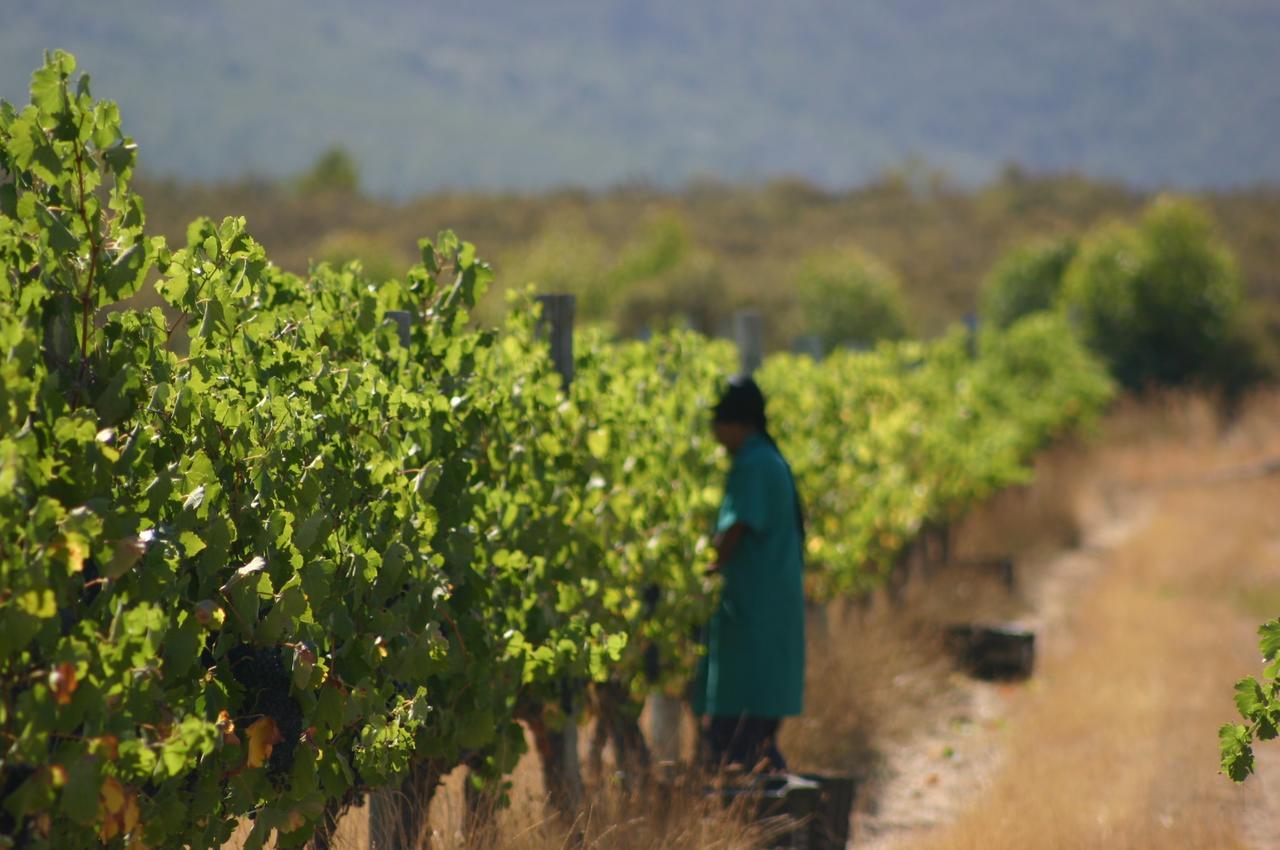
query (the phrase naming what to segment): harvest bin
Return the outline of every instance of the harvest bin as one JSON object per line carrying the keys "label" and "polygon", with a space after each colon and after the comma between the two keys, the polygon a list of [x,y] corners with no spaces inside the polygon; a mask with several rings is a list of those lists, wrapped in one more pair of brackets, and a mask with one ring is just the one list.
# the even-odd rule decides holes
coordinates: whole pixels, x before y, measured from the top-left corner
{"label": "harvest bin", "polygon": [[962,667],[976,678],[994,680],[1022,679],[1030,676],[1034,665],[1035,649],[1035,635],[1032,631],[1008,624],[965,624],[951,626],[946,631],[946,645]]}
{"label": "harvest bin", "polygon": [[768,846],[777,850],[844,850],[848,841],[850,816],[857,783],[852,777],[811,774],[765,774],[754,777],[745,777],[742,785],[715,789],[710,792],[727,806],[738,806],[743,815],[777,833]]}
{"label": "harvest bin", "polygon": [[856,794],[857,780],[850,776],[818,774],[801,774],[802,778],[819,784],[819,799],[818,808],[811,826],[811,847],[815,850],[844,850],[850,837],[850,818]]}

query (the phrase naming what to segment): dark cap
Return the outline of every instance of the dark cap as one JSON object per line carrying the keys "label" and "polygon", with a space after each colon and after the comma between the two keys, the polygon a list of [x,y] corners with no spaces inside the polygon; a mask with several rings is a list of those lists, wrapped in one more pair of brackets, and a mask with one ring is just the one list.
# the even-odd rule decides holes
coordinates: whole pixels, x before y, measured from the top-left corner
{"label": "dark cap", "polygon": [[766,427],[765,400],[762,392],[750,375],[737,375],[729,380],[727,388],[713,409],[713,421],[721,423],[737,423],[750,425],[762,429]]}

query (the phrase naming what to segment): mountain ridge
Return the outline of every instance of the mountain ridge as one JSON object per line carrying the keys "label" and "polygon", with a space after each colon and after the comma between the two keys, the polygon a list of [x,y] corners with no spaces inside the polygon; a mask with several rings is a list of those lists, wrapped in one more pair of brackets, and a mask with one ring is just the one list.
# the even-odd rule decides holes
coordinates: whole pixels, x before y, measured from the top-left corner
{"label": "mountain ridge", "polygon": [[708,0],[692,6],[669,0],[542,0],[537,4],[472,0],[460,8],[405,0],[288,0],[203,4],[134,0],[124,10],[84,0],[37,4],[0,0],[8,24],[0,34],[0,96],[23,103],[26,83],[44,48],[61,47],[76,53],[98,96],[118,100],[149,172],[199,180],[296,174],[331,144],[353,152],[369,190],[398,197],[441,188],[538,190],[563,184],[598,188],[638,179],[669,187],[700,177],[743,182],[797,176],[831,188],[857,185],[915,156],[964,182],[984,181],[1010,161],[1034,171],[1071,170],[1145,187],[1216,188],[1280,180],[1280,50],[1280,5],[1269,0],[1130,0],[1065,4],[1048,0],[901,0],[895,3],[822,0]]}

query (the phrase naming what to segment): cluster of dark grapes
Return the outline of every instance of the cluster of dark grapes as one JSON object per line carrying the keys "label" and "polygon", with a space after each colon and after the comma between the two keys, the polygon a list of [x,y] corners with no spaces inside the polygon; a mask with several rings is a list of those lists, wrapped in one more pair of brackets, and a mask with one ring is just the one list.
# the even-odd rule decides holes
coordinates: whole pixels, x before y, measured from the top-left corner
{"label": "cluster of dark grapes", "polygon": [[291,682],[282,647],[276,646],[266,647],[243,644],[231,650],[227,656],[234,677],[244,690],[244,698],[239,711],[240,716],[265,715],[273,718],[283,740],[274,746],[267,765],[269,776],[276,782],[290,769],[302,729],[302,712],[290,691]]}

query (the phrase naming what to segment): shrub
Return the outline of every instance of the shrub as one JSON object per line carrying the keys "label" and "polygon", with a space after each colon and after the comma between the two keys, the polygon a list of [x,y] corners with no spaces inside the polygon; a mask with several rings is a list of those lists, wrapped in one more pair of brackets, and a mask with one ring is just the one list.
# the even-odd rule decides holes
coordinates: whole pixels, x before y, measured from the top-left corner
{"label": "shrub", "polygon": [[894,272],[871,256],[857,249],[846,249],[836,253],[811,257],[802,266],[797,281],[797,296],[807,329],[819,336],[827,350],[842,345],[868,346],[885,339],[898,339],[906,336],[906,321],[901,282]]}
{"label": "shrub", "polygon": [[1061,301],[1089,345],[1106,360],[1118,381],[1132,389],[1195,383],[1236,391],[1257,377],[1261,366],[1256,344],[1251,343],[1242,322],[1242,289],[1235,261],[1219,239],[1207,214],[1187,200],[1163,197],[1150,204],[1137,226],[1111,224],[1096,231],[1085,240],[1065,276]]}
{"label": "shrub", "polygon": [[[532,283],[541,293],[567,293],[577,296],[577,316],[584,321],[595,322],[607,319],[612,312],[615,295],[606,278],[605,271],[607,254],[605,245],[583,223],[571,220],[557,222],[543,230],[537,237],[511,254],[503,271],[507,286],[516,290]],[[505,297],[495,297],[494,302],[501,316]]]}
{"label": "shrub", "polygon": [[981,314],[985,322],[1003,328],[1030,314],[1050,309],[1057,303],[1065,273],[1077,251],[1077,243],[1075,239],[1066,238],[1054,240],[1041,240],[1020,245],[1002,256],[983,282],[981,292]]}
{"label": "shrub", "polygon": [[298,180],[299,189],[305,194],[332,194],[349,195],[357,193],[359,189],[359,171],[354,157],[343,148],[335,146],[327,149],[319,155],[309,170],[300,176]]}

